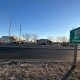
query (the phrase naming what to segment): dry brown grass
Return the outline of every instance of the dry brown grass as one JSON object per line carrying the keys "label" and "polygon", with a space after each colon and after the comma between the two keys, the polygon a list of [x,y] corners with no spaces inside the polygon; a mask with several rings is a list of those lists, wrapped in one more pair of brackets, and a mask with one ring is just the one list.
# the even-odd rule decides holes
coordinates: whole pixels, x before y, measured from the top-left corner
{"label": "dry brown grass", "polygon": [[[67,71],[69,68],[70,70],[71,64],[72,63],[66,62],[67,63],[63,62],[54,62],[50,61],[52,62],[48,61],[50,62],[45,61],[41,61],[37,62],[36,60],[36,62],[32,61],[31,62],[27,61],[29,62],[18,62],[18,64],[14,64],[10,65],[6,64],[4,65],[0,65],[0,80],[61,80],[64,75]],[[80,68],[78,67],[76,68],[80,70]],[[78,72],[75,72],[76,75]]]}

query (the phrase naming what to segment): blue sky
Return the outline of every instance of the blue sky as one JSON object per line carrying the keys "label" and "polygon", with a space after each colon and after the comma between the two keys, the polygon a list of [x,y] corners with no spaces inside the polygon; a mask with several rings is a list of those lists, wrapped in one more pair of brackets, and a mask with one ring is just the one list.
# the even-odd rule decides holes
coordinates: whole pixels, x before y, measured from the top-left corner
{"label": "blue sky", "polygon": [[39,38],[47,38],[49,36],[65,36],[69,37],[69,33],[71,29],[78,27],[80,27],[80,0],[0,0],[0,36],[4,35],[8,35],[9,21],[10,17],[12,19],[12,23],[11,32],[12,35],[18,35],[19,33],[19,24],[21,21],[22,25],[22,33],[28,33],[35,34],[39,35]]}

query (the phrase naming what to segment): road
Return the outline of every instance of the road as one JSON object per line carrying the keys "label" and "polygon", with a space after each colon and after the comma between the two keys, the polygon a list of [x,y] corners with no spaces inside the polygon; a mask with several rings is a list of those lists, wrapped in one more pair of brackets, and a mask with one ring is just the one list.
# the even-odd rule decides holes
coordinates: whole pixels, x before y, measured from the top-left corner
{"label": "road", "polygon": [[[73,47],[63,46],[56,46],[50,45],[52,46],[48,45],[25,45],[27,44],[21,45],[16,45],[12,44],[14,45],[7,45],[9,44],[5,45],[7,46],[3,45],[4,46],[0,45],[0,59],[47,59],[62,60],[73,60],[74,52],[74,48]],[[79,51],[80,48],[78,48],[77,59],[80,59],[80,49]]]}
{"label": "road", "polygon": [[[73,60],[74,52],[74,48],[70,47],[63,47],[59,46],[53,47],[54,46],[49,46],[45,47],[47,46],[43,46],[35,47],[37,46],[33,47],[34,46],[30,47],[25,47],[27,48],[23,47],[24,48],[20,47],[0,47],[0,59],[47,59],[62,60]],[[78,60],[80,58],[80,54],[78,49]]]}

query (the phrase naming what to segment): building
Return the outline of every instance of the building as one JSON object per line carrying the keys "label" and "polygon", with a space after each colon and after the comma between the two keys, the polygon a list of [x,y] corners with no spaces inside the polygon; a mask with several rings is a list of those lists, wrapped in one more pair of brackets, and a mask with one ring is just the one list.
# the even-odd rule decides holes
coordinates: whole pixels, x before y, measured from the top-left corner
{"label": "building", "polygon": [[13,36],[3,36],[2,38],[1,36],[1,40],[0,38],[1,42],[5,43],[9,43],[17,41],[15,40],[17,39]]}
{"label": "building", "polygon": [[0,44],[4,43],[3,42],[1,38],[0,39]]}
{"label": "building", "polygon": [[39,39],[41,40],[37,40],[37,44],[44,45],[51,45],[52,43],[53,42],[47,39]]}

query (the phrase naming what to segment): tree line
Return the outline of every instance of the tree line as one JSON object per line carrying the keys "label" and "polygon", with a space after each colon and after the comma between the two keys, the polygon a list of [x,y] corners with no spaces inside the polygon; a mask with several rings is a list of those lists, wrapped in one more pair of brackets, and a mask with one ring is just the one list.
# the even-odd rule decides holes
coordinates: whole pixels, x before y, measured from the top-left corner
{"label": "tree line", "polygon": [[[69,38],[68,40],[67,36],[59,36],[55,37],[53,36],[49,36],[45,39],[48,39],[53,42],[62,42],[60,43],[65,42],[69,42]],[[26,42],[32,41],[30,42],[36,42],[36,40],[40,37],[36,34],[24,33],[26,34],[22,34],[23,39],[27,41]]]}

